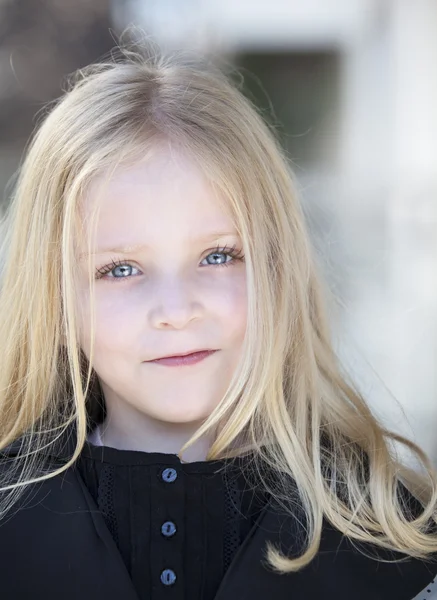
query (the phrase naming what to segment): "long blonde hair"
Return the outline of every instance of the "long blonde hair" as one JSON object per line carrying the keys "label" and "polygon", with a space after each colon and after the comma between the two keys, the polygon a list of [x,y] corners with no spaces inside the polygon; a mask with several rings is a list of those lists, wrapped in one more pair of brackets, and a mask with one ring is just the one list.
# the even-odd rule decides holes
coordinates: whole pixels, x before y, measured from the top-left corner
{"label": "long blonde hair", "polygon": [[[304,554],[292,560],[269,543],[266,560],[279,572],[296,571],[311,561],[319,549],[323,517],[349,538],[423,558],[437,550],[437,536],[427,532],[428,521],[435,521],[437,494],[436,477],[427,457],[415,444],[382,428],[340,366],[332,346],[325,305],[327,290],[323,283],[305,225],[290,166],[275,133],[224,70],[187,52],[161,53],[154,43],[143,47],[125,48],[108,59],[78,71],[68,81],[68,89],[44,116],[26,150],[8,212],[2,223],[4,228],[0,304],[0,450],[20,438],[22,467],[13,480],[10,468],[3,476],[1,515],[15,502],[25,485],[58,475],[75,463],[85,442],[88,422],[87,399],[93,375],[92,354],[84,372],[75,316],[75,240],[78,233],[78,202],[96,175],[147,155],[155,143],[165,139],[178,143],[198,161],[213,184],[226,196],[244,245],[248,292],[247,328],[243,358],[222,401],[182,450],[211,430],[217,433],[206,459],[237,456],[246,447],[255,452],[260,481],[287,511],[291,511],[289,482],[294,481],[306,514],[307,536]],[[42,456],[73,424],[77,430],[77,442],[71,458],[55,469],[41,472]],[[392,441],[406,445],[418,457],[424,468],[423,476],[409,470],[396,459]],[[399,490],[402,483],[420,502],[422,514],[408,517]],[[263,474],[262,464],[277,475],[275,487]]]}

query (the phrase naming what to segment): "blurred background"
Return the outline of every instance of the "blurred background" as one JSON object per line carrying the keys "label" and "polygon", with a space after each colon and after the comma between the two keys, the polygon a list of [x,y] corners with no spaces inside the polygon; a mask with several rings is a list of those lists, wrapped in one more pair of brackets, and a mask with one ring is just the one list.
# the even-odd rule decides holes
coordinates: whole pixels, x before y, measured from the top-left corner
{"label": "blurred background", "polygon": [[260,107],[266,120],[276,129],[296,177],[309,227],[326,279],[338,302],[330,308],[336,349],[378,417],[391,428],[419,442],[437,465],[436,321],[437,314],[437,0],[238,0],[0,0],[0,186],[2,202],[6,203],[26,143],[34,127],[37,114],[48,101],[60,95],[65,75],[101,57],[116,45],[118,36],[127,26],[138,26],[166,50],[192,49],[214,55],[239,69],[244,79],[243,92]]}

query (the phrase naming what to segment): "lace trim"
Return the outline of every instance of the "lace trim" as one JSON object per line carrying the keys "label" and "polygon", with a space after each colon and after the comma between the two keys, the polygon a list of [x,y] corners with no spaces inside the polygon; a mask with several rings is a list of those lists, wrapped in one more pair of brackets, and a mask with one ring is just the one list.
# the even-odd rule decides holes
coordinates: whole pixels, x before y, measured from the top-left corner
{"label": "lace trim", "polygon": [[98,504],[99,508],[102,513],[108,528],[117,544],[119,543],[117,528],[117,520],[114,505],[114,496],[113,492],[114,480],[114,475],[113,466],[109,464],[104,464],[100,475],[98,489]]}
{"label": "lace trim", "polygon": [[226,571],[231,563],[240,545],[240,536],[241,532],[240,525],[240,519],[242,518],[241,507],[241,493],[238,487],[236,478],[229,479],[227,472],[223,472],[224,485],[224,526],[223,553],[224,571]]}

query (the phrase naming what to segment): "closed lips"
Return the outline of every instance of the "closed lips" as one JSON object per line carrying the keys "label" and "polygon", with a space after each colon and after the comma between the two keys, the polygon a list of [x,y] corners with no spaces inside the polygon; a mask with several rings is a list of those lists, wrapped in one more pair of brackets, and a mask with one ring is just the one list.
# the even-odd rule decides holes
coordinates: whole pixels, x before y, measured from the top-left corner
{"label": "closed lips", "polygon": [[159,360],[163,358],[178,358],[184,356],[189,356],[189,355],[198,353],[203,352],[211,352],[216,351],[213,349],[199,349],[201,350],[196,350],[190,351],[183,353],[172,355],[161,356],[149,360]]}

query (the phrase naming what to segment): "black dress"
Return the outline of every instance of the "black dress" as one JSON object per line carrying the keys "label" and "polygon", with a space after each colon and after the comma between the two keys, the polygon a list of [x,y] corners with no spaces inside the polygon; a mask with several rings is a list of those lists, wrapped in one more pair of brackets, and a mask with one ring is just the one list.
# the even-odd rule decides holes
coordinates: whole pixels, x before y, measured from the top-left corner
{"label": "black dress", "polygon": [[105,520],[118,548],[139,596],[143,600],[212,600],[226,571],[244,539],[250,531],[267,499],[263,492],[255,487],[242,472],[241,467],[246,458],[182,463],[176,454],[141,452],[94,445],[88,440],[77,462],[77,467]]}

